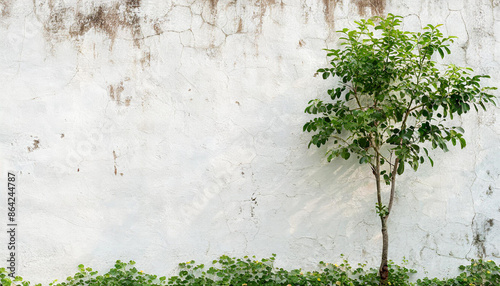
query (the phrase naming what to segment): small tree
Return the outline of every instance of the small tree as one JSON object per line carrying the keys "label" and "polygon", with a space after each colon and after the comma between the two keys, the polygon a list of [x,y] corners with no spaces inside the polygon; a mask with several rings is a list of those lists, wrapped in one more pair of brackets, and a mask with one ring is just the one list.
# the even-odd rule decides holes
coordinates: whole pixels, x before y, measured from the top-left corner
{"label": "small tree", "polygon": [[[443,58],[445,54],[451,54],[448,45],[456,37],[446,37],[438,30],[438,26],[427,25],[422,33],[397,30],[402,17],[390,14],[385,18],[377,17],[357,22],[355,30],[342,29],[342,49],[327,49],[331,67],[317,70],[324,78],[337,77],[336,87],[327,91],[331,100],[325,101],[317,99],[311,100],[304,112],[318,116],[304,125],[303,131],[314,132],[309,143],[318,147],[330,143],[326,154],[329,162],[336,157],[347,159],[356,154],[360,164],[369,164],[376,181],[376,211],[381,220],[383,245],[379,272],[381,284],[386,284],[389,274],[387,266],[388,256],[388,221],[393,205],[397,176],[403,174],[407,165],[415,170],[428,159],[434,165],[427,148],[448,150],[447,143],[459,144],[463,149],[466,145],[462,128],[449,121],[456,114],[466,114],[473,106],[477,112],[478,106],[486,110],[486,103],[494,103],[494,96],[487,92],[496,88],[479,86],[481,78],[489,78],[485,75],[471,75],[472,69],[451,65],[441,69],[432,58],[436,51]],[[382,200],[382,182],[389,186],[388,200]]]}

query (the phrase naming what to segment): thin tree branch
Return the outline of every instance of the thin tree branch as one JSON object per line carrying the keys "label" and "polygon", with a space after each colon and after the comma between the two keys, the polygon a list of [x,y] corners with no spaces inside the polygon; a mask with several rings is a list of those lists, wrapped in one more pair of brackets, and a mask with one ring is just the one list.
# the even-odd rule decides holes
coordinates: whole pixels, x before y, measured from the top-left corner
{"label": "thin tree branch", "polygon": [[351,90],[353,91],[353,95],[355,98],[358,105],[360,109],[363,109],[364,108],[361,104],[359,99],[357,95],[357,90],[355,87]]}
{"label": "thin tree branch", "polygon": [[415,106],[409,110],[410,112],[419,108],[425,106],[425,104],[421,104],[416,106]]}
{"label": "thin tree branch", "polygon": [[380,159],[379,154],[377,151],[375,166],[374,175],[376,180],[377,196],[378,205],[381,206],[382,206],[381,188],[380,179]]}
{"label": "thin tree branch", "polygon": [[392,168],[391,185],[390,196],[388,208],[388,212],[386,218],[390,215],[392,209],[395,192],[395,185],[397,173],[397,169],[399,164],[399,158],[396,158],[393,169]]}
{"label": "thin tree branch", "polygon": [[332,138],[340,140],[347,144],[349,144],[349,142],[348,142],[344,139],[334,135],[330,135],[331,138],[332,136]]}
{"label": "thin tree branch", "polygon": [[373,148],[373,149],[377,155],[378,155],[388,163],[391,165],[393,165],[389,159],[388,159],[379,152],[380,151],[375,148]]}

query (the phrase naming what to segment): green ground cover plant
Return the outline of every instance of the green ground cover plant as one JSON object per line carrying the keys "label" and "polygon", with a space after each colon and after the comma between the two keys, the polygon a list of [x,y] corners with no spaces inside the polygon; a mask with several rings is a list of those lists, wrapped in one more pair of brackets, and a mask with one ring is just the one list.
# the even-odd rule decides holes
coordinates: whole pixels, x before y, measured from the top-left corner
{"label": "green ground cover plant", "polygon": [[[92,269],[83,265],[78,265],[78,272],[64,281],[55,281],[49,286],[70,286],[77,285],[104,286],[123,285],[128,286],[193,285],[208,285],[255,286],[265,285],[272,286],[324,286],[328,285],[335,286],[379,285],[378,269],[367,269],[365,264],[359,264],[355,267],[350,265],[345,259],[339,264],[320,262],[317,271],[304,271],[300,269],[288,270],[274,266],[275,254],[269,258],[259,259],[252,257],[234,258],[224,255],[213,261],[211,265],[197,264],[193,261],[179,263],[178,274],[170,277],[147,274],[137,268],[134,261],[127,262],[117,261],[114,267],[104,274],[100,274]],[[494,261],[472,260],[465,266],[460,266],[461,274],[453,278],[425,278],[412,282],[411,277],[417,272],[406,267],[406,260],[401,267],[388,260],[388,268],[390,275],[387,285],[395,285],[404,286],[408,285],[423,286],[489,286],[500,285],[500,267]],[[11,280],[4,268],[0,268],[0,281],[3,286],[26,286],[30,285],[41,286],[41,284],[34,284],[19,277]]]}

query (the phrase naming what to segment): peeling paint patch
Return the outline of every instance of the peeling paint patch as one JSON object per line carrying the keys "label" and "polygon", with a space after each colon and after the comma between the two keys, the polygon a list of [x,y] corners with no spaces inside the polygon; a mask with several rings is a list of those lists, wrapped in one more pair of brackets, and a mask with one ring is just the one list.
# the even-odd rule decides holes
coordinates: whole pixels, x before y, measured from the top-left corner
{"label": "peeling paint patch", "polygon": [[40,140],[36,139],[34,139],[33,144],[33,146],[31,147],[27,147],[28,151],[29,152],[33,152],[35,150],[39,149]]}

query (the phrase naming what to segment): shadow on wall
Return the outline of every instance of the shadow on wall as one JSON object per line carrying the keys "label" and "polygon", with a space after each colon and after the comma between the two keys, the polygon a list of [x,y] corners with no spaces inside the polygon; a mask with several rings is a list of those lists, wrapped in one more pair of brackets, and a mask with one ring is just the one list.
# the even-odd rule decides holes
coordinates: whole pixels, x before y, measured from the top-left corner
{"label": "shadow on wall", "polygon": [[[305,260],[313,267],[321,259],[339,258],[341,253],[353,253],[356,257],[377,254],[378,250],[372,252],[373,243],[378,242],[378,222],[374,211],[375,195],[374,180],[371,179],[371,172],[367,166],[361,166],[354,160],[338,160],[329,164],[324,162],[323,149],[307,151],[305,143],[303,149],[294,150],[295,161],[309,163],[309,167],[304,168],[292,165],[284,167],[280,164],[274,164],[267,169],[259,169],[249,166],[243,173],[237,163],[218,174],[214,174],[214,181],[209,183],[207,187],[194,195],[192,203],[181,208],[182,219],[185,226],[177,236],[168,238],[173,241],[186,237],[199,237],[193,242],[206,246],[205,253],[210,257],[220,255],[221,253],[238,256],[253,254],[265,256],[271,253],[283,253],[284,259],[297,262]],[[252,177],[238,184],[231,174]],[[258,156],[251,163],[257,166],[265,163],[265,159]],[[309,249],[309,257],[302,257],[304,248]],[[271,169],[273,173],[272,178],[266,175]]]}

